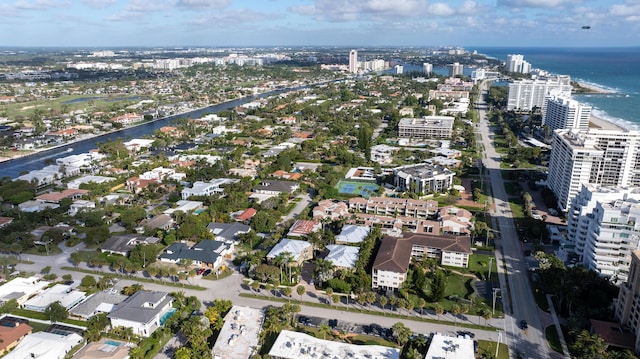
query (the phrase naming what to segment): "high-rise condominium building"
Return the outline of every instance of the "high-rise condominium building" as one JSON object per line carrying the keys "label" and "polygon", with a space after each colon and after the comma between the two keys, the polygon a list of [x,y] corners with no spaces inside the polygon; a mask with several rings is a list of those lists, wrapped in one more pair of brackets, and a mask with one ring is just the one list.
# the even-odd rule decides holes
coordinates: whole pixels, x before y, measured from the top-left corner
{"label": "high-rise condominium building", "polygon": [[433,72],[433,65],[430,63],[423,63],[423,69],[425,73],[425,74],[429,74]]}
{"label": "high-rise condominium building", "polygon": [[358,53],[356,49],[350,51],[349,56],[349,72],[352,73],[357,73],[358,69]]}
{"label": "high-rise condominium building", "polygon": [[446,66],[449,68],[449,77],[453,77],[464,74],[463,73],[463,65],[456,62],[457,63],[450,64]]}
{"label": "high-rise condominium building", "polygon": [[511,72],[521,73],[525,74],[531,72],[531,64],[524,60],[524,56],[517,54],[508,54],[507,57],[506,66],[508,71]]}
{"label": "high-rise condominium building", "polygon": [[580,191],[583,184],[594,184],[603,186],[622,187],[640,187],[640,131],[625,131],[590,129],[585,131],[575,129],[569,130],[555,130],[549,164],[548,186],[556,195],[559,208],[564,211],[568,210],[570,201]]}
{"label": "high-rise condominium building", "polygon": [[615,318],[622,324],[631,328],[635,335],[634,354],[640,354],[640,297],[640,251],[634,251],[631,255],[632,260],[631,263],[628,280],[621,286],[617,300],[615,302]]}
{"label": "high-rise condominium building", "polygon": [[618,281],[626,281],[631,263],[631,252],[640,248],[640,219],[640,188],[602,187],[588,184],[582,186],[581,191],[572,199],[571,206],[568,212],[567,241],[574,246],[574,250],[586,268]]}
{"label": "high-rise condominium building", "polygon": [[564,129],[576,129],[587,130],[589,127],[589,121],[592,107],[566,97],[556,96],[552,96],[546,99],[546,111],[543,113],[542,124],[548,126],[551,130]]}
{"label": "high-rise condominium building", "polygon": [[509,88],[507,110],[517,110],[517,109],[529,111],[536,107],[541,108],[543,114],[545,110],[545,99],[552,95],[568,97],[571,95],[572,86],[568,75],[560,75],[542,79],[528,80],[530,79],[516,81],[509,84]]}

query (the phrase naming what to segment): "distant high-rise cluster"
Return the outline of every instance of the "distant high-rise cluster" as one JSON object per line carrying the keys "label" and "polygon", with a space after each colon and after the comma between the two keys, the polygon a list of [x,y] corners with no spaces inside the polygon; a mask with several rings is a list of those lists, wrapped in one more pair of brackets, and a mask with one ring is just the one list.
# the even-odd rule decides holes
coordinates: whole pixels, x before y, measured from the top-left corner
{"label": "distant high-rise cluster", "polygon": [[354,49],[350,51],[349,56],[349,72],[352,73],[357,73],[358,69],[358,54],[357,50]]}
{"label": "distant high-rise cluster", "polygon": [[536,107],[540,108],[545,112],[545,100],[549,97],[555,95],[568,97],[571,95],[572,87],[569,75],[561,75],[559,76],[550,76],[546,78],[520,80],[509,84],[508,100],[507,105],[507,110],[522,110],[529,111]]}
{"label": "distant high-rise cluster", "polygon": [[449,77],[453,77],[464,74],[463,73],[463,65],[457,62],[454,63],[447,66],[449,69]]}
{"label": "distant high-rise cluster", "polygon": [[527,73],[531,72],[531,64],[524,60],[524,56],[519,54],[508,54],[507,57],[506,66],[508,71],[510,72],[527,74]]}

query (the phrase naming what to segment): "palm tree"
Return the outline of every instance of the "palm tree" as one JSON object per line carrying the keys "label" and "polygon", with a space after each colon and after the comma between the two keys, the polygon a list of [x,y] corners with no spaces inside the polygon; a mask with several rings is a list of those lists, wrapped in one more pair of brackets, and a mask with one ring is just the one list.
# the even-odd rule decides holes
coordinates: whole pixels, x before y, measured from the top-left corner
{"label": "palm tree", "polygon": [[386,304],[388,303],[388,298],[386,296],[380,295],[378,298],[378,302],[381,306],[384,312]]}
{"label": "palm tree", "polygon": [[282,291],[285,296],[289,298],[289,303],[291,298],[292,292],[293,291],[291,287],[287,286],[285,287],[284,287]]}
{"label": "palm tree", "polygon": [[331,298],[333,294],[333,289],[330,287],[325,290],[325,293],[327,297],[327,303],[330,304],[331,304]]}
{"label": "palm tree", "polygon": [[426,305],[426,303],[425,299],[421,298],[419,298],[417,304],[417,305],[420,309],[420,313],[422,317],[423,314],[423,310]]}
{"label": "palm tree", "polygon": [[250,285],[252,289],[256,292],[257,292],[257,291],[260,287],[261,286],[259,281],[257,280],[253,280],[255,281],[252,281]]}
{"label": "palm tree", "polygon": [[451,312],[454,316],[454,325],[457,325],[457,320],[458,314],[462,313],[461,312],[461,308],[459,305],[455,304],[451,307]]}
{"label": "palm tree", "polygon": [[389,303],[391,307],[391,310],[394,310],[395,306],[398,302],[398,298],[394,295],[391,295],[389,298]]}
{"label": "palm tree", "polygon": [[437,314],[438,320],[440,320],[440,314],[441,316],[444,312],[444,308],[439,303],[435,305],[434,308],[435,313]]}
{"label": "palm tree", "polygon": [[327,323],[321,323],[318,328],[320,333],[323,335],[323,339],[326,340],[326,336],[327,334],[331,335],[332,334],[332,330],[328,325]]}
{"label": "palm tree", "polygon": [[302,302],[302,296],[305,294],[306,290],[304,286],[303,285],[299,285],[296,289],[297,292],[300,297],[300,302]]}

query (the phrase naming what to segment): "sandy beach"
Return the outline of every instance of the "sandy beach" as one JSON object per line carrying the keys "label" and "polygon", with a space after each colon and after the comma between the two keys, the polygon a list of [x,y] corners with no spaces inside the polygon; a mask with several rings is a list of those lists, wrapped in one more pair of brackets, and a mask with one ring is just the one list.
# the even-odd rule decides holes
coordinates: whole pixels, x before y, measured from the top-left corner
{"label": "sandy beach", "polygon": [[629,130],[616,124],[603,119],[598,117],[591,114],[590,121],[589,119],[590,124],[589,128],[594,128],[606,130],[628,131]]}
{"label": "sandy beach", "polygon": [[594,93],[601,94],[611,94],[615,93],[615,91],[599,86],[596,85],[583,82],[577,82],[579,86],[590,90]]}

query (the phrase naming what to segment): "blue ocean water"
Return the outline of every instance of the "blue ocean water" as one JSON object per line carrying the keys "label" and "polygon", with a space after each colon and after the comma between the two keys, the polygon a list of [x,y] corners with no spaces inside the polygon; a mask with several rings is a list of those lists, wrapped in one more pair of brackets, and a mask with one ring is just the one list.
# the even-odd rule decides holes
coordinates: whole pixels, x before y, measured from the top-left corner
{"label": "blue ocean water", "polygon": [[597,95],[574,95],[575,100],[593,105],[595,115],[621,125],[630,129],[640,129],[640,47],[618,48],[495,48],[468,48],[472,51],[476,50],[480,53],[506,62],[507,54],[523,54],[525,60],[532,64],[532,67],[546,70],[552,73],[570,75],[573,80],[589,83],[613,90],[615,94]]}

